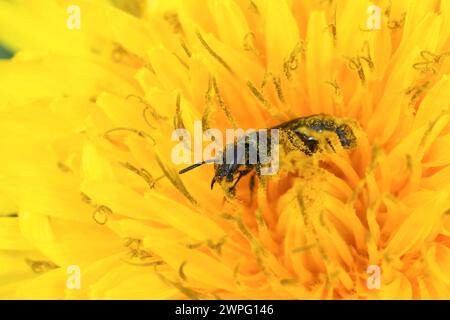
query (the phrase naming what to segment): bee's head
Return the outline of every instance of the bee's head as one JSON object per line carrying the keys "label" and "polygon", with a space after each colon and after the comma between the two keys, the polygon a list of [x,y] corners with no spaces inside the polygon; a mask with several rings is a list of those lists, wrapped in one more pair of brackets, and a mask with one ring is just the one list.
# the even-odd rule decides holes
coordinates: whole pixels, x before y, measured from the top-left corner
{"label": "bee's head", "polygon": [[356,146],[356,143],[357,139],[352,129],[349,125],[344,123],[344,124],[339,125],[336,129],[335,133],[336,133],[340,141],[343,148],[350,149]]}
{"label": "bee's head", "polygon": [[211,182],[211,189],[213,189],[215,183],[217,183],[221,184],[224,182],[228,183],[232,183],[234,180],[235,174],[239,165],[235,163],[217,163],[219,164],[215,164],[215,174]]}
{"label": "bee's head", "polygon": [[248,143],[245,143],[241,149],[235,144],[230,144],[225,146],[224,150],[220,151],[214,159],[206,160],[188,167],[180,171],[179,174],[182,174],[207,163],[214,163],[215,173],[211,183],[211,189],[213,189],[215,183],[221,184],[226,189],[228,184],[232,185],[239,175],[239,169],[243,164],[246,168],[249,165],[247,160],[249,151],[251,147]]}
{"label": "bee's head", "polygon": [[[232,164],[224,163],[215,163],[214,168],[215,166],[215,174],[211,182],[211,190],[216,183],[223,185],[224,182],[231,184],[235,179],[235,175],[237,171],[238,164],[230,163]],[[204,161],[200,163],[195,164],[179,171],[179,174],[182,174],[194,169],[204,164],[209,163],[215,162],[215,159],[208,161]]]}

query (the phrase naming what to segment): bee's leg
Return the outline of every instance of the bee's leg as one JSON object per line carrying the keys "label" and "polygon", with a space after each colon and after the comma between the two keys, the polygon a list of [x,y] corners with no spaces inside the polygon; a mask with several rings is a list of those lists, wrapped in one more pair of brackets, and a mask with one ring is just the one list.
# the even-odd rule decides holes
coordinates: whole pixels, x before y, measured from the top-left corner
{"label": "bee's leg", "polygon": [[261,168],[262,166],[260,162],[259,161],[256,165],[256,174],[259,179],[261,176]]}
{"label": "bee's leg", "polygon": [[325,138],[327,143],[330,147],[335,154],[336,152],[336,151],[330,139],[329,138]]}
{"label": "bee's leg", "polygon": [[245,174],[241,172],[239,172],[239,176],[238,177],[231,187],[228,189],[229,193],[233,196],[235,195],[236,187],[236,186],[241,179]]}
{"label": "bee's leg", "polygon": [[250,178],[249,184],[250,194],[250,208],[251,206],[252,208],[254,195],[256,179],[256,175],[254,172]]}

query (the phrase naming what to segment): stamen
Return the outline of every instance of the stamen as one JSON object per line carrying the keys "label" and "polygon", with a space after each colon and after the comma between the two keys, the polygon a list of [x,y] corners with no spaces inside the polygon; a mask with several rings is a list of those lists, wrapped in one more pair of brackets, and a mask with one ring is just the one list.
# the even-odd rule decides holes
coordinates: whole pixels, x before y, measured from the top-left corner
{"label": "stamen", "polygon": [[320,226],[328,230],[329,228],[326,222],[325,221],[325,212],[323,209],[319,214],[319,218]]}
{"label": "stamen", "polygon": [[191,52],[184,41],[182,40],[180,40],[180,42],[181,46],[188,57],[189,58],[191,58],[192,55]]}
{"label": "stamen", "polygon": [[212,292],[210,293],[212,297],[216,300],[223,300],[219,295],[217,292]]}
{"label": "stamen", "polygon": [[207,244],[209,248],[215,251],[219,255],[221,255],[223,246],[226,242],[228,240],[228,236],[226,235],[216,242],[210,239],[207,240]]}
{"label": "stamen", "polygon": [[342,90],[338,83],[337,84],[337,80],[332,80],[334,81],[325,81],[325,84],[327,84],[333,87],[334,91],[334,95],[337,97],[341,97],[342,95]]}
{"label": "stamen", "polygon": [[258,7],[254,1],[252,0],[250,0],[250,3],[249,8],[254,11],[257,15],[260,15],[260,12]]}
{"label": "stamen", "polygon": [[127,55],[127,51],[119,44],[115,43],[114,46],[114,47],[111,53],[111,59],[116,63],[122,63]]}
{"label": "stamen", "polygon": [[308,251],[316,247],[318,245],[315,243],[313,244],[309,244],[299,247],[292,249],[291,253],[299,253],[303,252]]}
{"label": "stamen", "polygon": [[215,59],[226,69],[232,74],[234,75],[234,72],[229,65],[225,62],[223,58],[218,55],[208,44],[204,39],[198,30],[197,32],[196,30],[196,34],[199,39],[201,43],[206,49],[211,56]]}
{"label": "stamen", "polygon": [[323,247],[324,246],[318,245],[318,247],[319,253],[323,260],[327,263],[329,263],[329,257],[325,251]]}
{"label": "stamen", "polygon": [[392,0],[389,0],[388,4],[384,12],[384,15],[389,18],[392,10]]}
{"label": "stamen", "polygon": [[184,129],[185,127],[182,117],[181,104],[181,96],[182,95],[178,94],[176,100],[176,112],[173,122],[174,129]]}
{"label": "stamen", "polygon": [[81,201],[87,204],[92,206],[93,204],[93,202],[91,198],[84,193],[82,192],[80,193],[81,197]]}
{"label": "stamen", "polygon": [[145,60],[137,55],[137,54],[130,52],[123,47],[120,43],[115,42],[113,45],[114,46],[111,53],[111,59],[116,63],[127,65],[131,65],[133,66],[139,64],[144,65],[146,64]]}
{"label": "stamen", "polygon": [[113,214],[113,211],[108,207],[104,205],[99,205],[94,202],[91,198],[84,193],[81,193],[81,200],[95,209],[92,215],[93,218],[98,224],[103,225],[107,223],[108,219],[109,216]]}
{"label": "stamen", "polygon": [[364,61],[366,62],[370,70],[373,71],[374,68],[374,64],[372,58],[371,58],[369,42],[365,41],[361,50],[362,54],[359,54],[355,57],[346,57],[349,63],[348,65],[350,69],[357,72],[360,79],[363,85],[366,83],[366,77],[362,63]]}
{"label": "stamen", "polygon": [[224,213],[221,215],[223,219],[230,220],[236,222],[237,225],[242,234],[249,240],[252,241],[256,240],[250,232],[246,227],[241,218],[241,217],[232,215],[227,213]]}
{"label": "stamen", "polygon": [[179,61],[183,66],[184,67],[188,70],[189,70],[189,65],[179,56],[174,52],[171,53],[179,60]]}
{"label": "stamen", "polygon": [[18,213],[0,213],[0,217],[11,218],[17,218],[19,217]]}
{"label": "stamen", "polygon": [[261,210],[258,208],[255,212],[255,217],[256,221],[260,227],[261,226],[266,227],[267,225]]}
{"label": "stamen", "polygon": [[185,286],[178,281],[174,281],[170,280],[162,274],[155,269],[155,274],[165,283],[175,288],[181,292],[184,295],[193,300],[197,300],[202,299],[203,295],[203,294],[195,290]]}
{"label": "stamen", "polygon": [[330,30],[331,35],[333,39],[334,45],[336,45],[337,41],[337,34],[336,17],[336,5],[333,12],[333,18],[332,22],[326,27]]}
{"label": "stamen", "polygon": [[177,12],[172,12],[168,11],[164,13],[164,18],[172,28],[172,29],[175,34],[184,33],[184,31],[181,23],[179,19],[178,14]]}
{"label": "stamen", "polygon": [[67,173],[68,173],[72,172],[71,168],[64,163],[65,162],[59,161],[57,164],[58,170],[59,168],[62,172]]}
{"label": "stamen", "polygon": [[210,127],[210,121],[211,113],[212,113],[210,105],[207,103],[203,113],[202,116],[202,130],[205,131],[209,129]]}
{"label": "stamen", "polygon": [[145,181],[148,185],[150,189],[154,189],[157,180],[153,178],[153,177],[146,169],[142,168],[138,168],[127,162],[123,163],[120,163],[122,166],[136,174],[145,180]]}
{"label": "stamen", "polygon": [[156,127],[153,127],[150,123],[147,116],[147,111],[148,111],[152,112],[152,116],[154,117],[154,113],[153,115],[152,109],[151,109],[148,107],[147,107],[142,110],[142,116],[144,120],[144,121],[147,125],[148,126],[152,129],[156,129]]}
{"label": "stamen", "polygon": [[208,86],[207,90],[205,94],[205,106],[206,104],[202,117],[202,128],[204,132],[210,128],[210,118],[213,111],[213,105],[212,101],[213,93],[213,85],[212,76],[210,75],[208,82]]}
{"label": "stamen", "polygon": [[196,249],[202,246],[203,244],[203,242],[199,242],[197,243],[188,243],[186,246],[187,248],[191,250]]}
{"label": "stamen", "polygon": [[141,248],[143,243],[141,239],[131,238],[125,238],[124,245],[131,250],[126,255],[129,257],[125,258],[121,257],[120,259],[125,263],[136,266],[144,267],[151,266],[156,267],[166,263],[162,260],[157,258],[149,252]]}
{"label": "stamen", "polygon": [[215,78],[213,76],[212,78],[212,83],[215,93],[217,99],[220,106],[224,112],[227,118],[230,122],[234,128],[238,128],[237,127],[235,120],[232,115],[230,110],[223,99],[221,95]]}
{"label": "stamen", "polygon": [[392,19],[391,18],[392,4],[392,0],[389,0],[389,2],[384,13],[388,20],[388,28],[392,30],[400,28],[404,25],[406,17],[406,12],[404,12],[401,14],[401,18],[396,20]]}
{"label": "stamen", "polygon": [[275,114],[276,112],[271,104],[264,96],[253,84],[251,81],[248,81],[247,84],[252,93],[271,114]]}
{"label": "stamen", "polygon": [[253,250],[254,256],[255,254],[256,261],[262,272],[267,276],[271,275],[270,274],[269,270],[266,265],[264,257],[267,256],[267,253],[263,247],[259,245],[257,246],[254,244],[252,244]]}
{"label": "stamen", "polygon": [[146,62],[144,65],[145,68],[149,70],[152,74],[156,75],[156,72],[153,67],[151,63],[150,62]]}
{"label": "stamen", "polygon": [[412,174],[413,170],[413,158],[411,154],[406,154],[406,164],[407,174],[410,175]]}
{"label": "stamen", "polygon": [[374,68],[374,64],[373,60],[371,56],[370,47],[370,45],[368,41],[365,41],[363,44],[362,50],[361,51],[363,55],[360,58],[364,60],[368,65],[371,70],[375,69]]}
{"label": "stamen", "polygon": [[436,74],[441,63],[443,59],[444,58],[450,55],[450,51],[446,52],[443,53],[439,55],[427,50],[423,50],[420,54],[423,61],[413,64],[413,68],[423,73],[427,73],[429,72],[433,74]]}
{"label": "stamen", "polygon": [[309,221],[308,216],[306,210],[306,206],[304,200],[303,191],[301,188],[297,188],[297,193],[296,198],[298,205],[300,209],[300,212],[302,216],[305,227],[309,225]]}
{"label": "stamen", "polygon": [[365,77],[364,70],[359,59],[359,57],[355,58],[347,58],[349,61],[349,65],[348,65],[351,70],[356,71],[362,83],[365,84],[366,79]]}
{"label": "stamen", "polygon": [[152,105],[146,100],[142,97],[137,95],[131,94],[126,97],[127,101],[128,100],[132,98],[136,99],[139,103],[143,104],[145,107],[143,110],[143,115],[144,119],[148,126],[149,126],[154,129],[154,127],[150,125],[150,124],[146,116],[147,112],[150,112],[151,116],[157,121],[162,120],[167,120],[169,119],[165,116],[160,115]]}
{"label": "stamen", "polygon": [[383,150],[377,145],[373,145],[371,159],[365,171],[364,177],[360,180],[358,182],[352,193],[352,194],[349,198],[346,203],[347,205],[352,206],[362,192],[364,188],[366,185],[369,175],[371,175],[379,165],[380,163],[380,159],[384,154]]}
{"label": "stamen", "polygon": [[131,238],[126,238],[125,241],[125,246],[130,249],[130,251],[127,255],[132,259],[138,258],[141,261],[146,259],[153,258],[153,255],[149,252],[142,249],[142,244],[143,244],[141,239]]}
{"label": "stamen", "polygon": [[374,172],[377,167],[378,167],[380,159],[384,154],[383,150],[377,145],[374,145],[372,149],[372,154],[371,159],[366,169],[366,176]]}
{"label": "stamen", "polygon": [[125,11],[137,17],[141,18],[143,13],[144,12],[145,12],[147,2],[144,0],[112,0],[111,2],[117,7],[124,11]]}
{"label": "stamen", "polygon": [[274,86],[275,87],[278,99],[284,104],[285,104],[284,94],[283,93],[282,89],[281,80],[279,77],[272,75],[272,79]]}
{"label": "stamen", "polygon": [[104,138],[105,138],[112,143],[114,143],[114,142],[110,137],[109,135],[114,132],[123,131],[127,131],[135,134],[142,138],[151,140],[153,144],[151,145],[154,146],[156,145],[156,140],[151,136],[143,131],[138,130],[133,128],[119,127],[117,128],[115,128],[111,129],[104,133]]}
{"label": "stamen", "polygon": [[221,216],[225,219],[234,221],[237,225],[239,230],[244,237],[248,240],[252,248],[257,262],[264,274],[268,275],[269,273],[264,261],[267,254],[266,250],[257,238],[255,238],[245,225],[241,217],[232,215],[224,212]]}
{"label": "stamen", "polygon": [[247,85],[250,89],[254,95],[262,104],[268,108],[270,108],[270,104],[259,90],[255,87],[251,81],[249,81],[248,80]]}
{"label": "stamen", "polygon": [[156,159],[159,165],[163,172],[165,177],[167,177],[174,187],[179,191],[195,206],[197,206],[197,202],[189,192],[180,178],[178,172],[174,170],[170,169],[163,164],[161,160],[157,155]]}
{"label": "stamen", "polygon": [[423,136],[419,145],[419,152],[422,153],[424,152],[424,147],[425,147],[428,140],[429,136],[430,135],[437,124],[444,116],[448,116],[450,114],[450,110],[449,110],[445,108],[441,112],[434,120],[430,121],[426,130]]}
{"label": "stamen", "polygon": [[414,106],[418,100],[422,95],[428,88],[430,84],[430,81],[427,81],[422,84],[416,85],[417,86],[412,86],[408,88],[405,90],[405,94],[408,96],[410,96],[410,101],[409,105],[412,106]]}
{"label": "stamen", "polygon": [[299,280],[295,278],[291,278],[289,279],[282,279],[280,280],[280,284],[283,286],[297,286],[299,282]]}
{"label": "stamen", "polygon": [[396,20],[392,19],[389,18],[388,23],[388,28],[393,30],[395,29],[399,29],[403,27],[406,19],[406,12],[404,12],[403,14],[402,12],[401,18]]}
{"label": "stamen", "polygon": [[154,266],[154,267],[163,265],[166,263],[162,260],[157,260],[146,262],[135,262],[127,260],[123,258],[120,258],[121,261],[128,264],[135,266],[145,267]]}
{"label": "stamen", "polygon": [[103,205],[99,205],[94,211],[92,215],[93,218],[95,222],[101,225],[105,225],[107,223],[109,216],[113,214],[113,211],[108,207]]}
{"label": "stamen", "polygon": [[180,266],[178,272],[178,273],[180,277],[183,281],[187,281],[187,278],[185,274],[184,269],[187,263],[187,261],[184,261]]}
{"label": "stamen", "polygon": [[335,281],[339,276],[341,272],[340,270],[335,270],[337,271],[334,271],[328,274],[327,272],[327,286],[331,286],[333,281]]}
{"label": "stamen", "polygon": [[333,4],[334,0],[320,0],[320,5],[322,5],[327,2],[328,2],[328,5],[331,6]]}
{"label": "stamen", "polygon": [[304,41],[300,41],[302,42],[297,43],[287,59],[285,61],[283,65],[284,74],[288,80],[292,80],[292,76],[291,72],[297,69],[298,67],[298,55],[306,52],[306,42]]}
{"label": "stamen", "polygon": [[245,51],[248,51],[253,53],[259,56],[260,54],[256,46],[256,37],[254,33],[255,32],[250,31],[244,36],[243,43],[243,47]]}
{"label": "stamen", "polygon": [[41,274],[57,268],[59,267],[54,263],[50,261],[37,260],[33,260],[28,258],[25,259],[26,264],[30,266],[33,272],[37,274]]}
{"label": "stamen", "polygon": [[238,279],[238,278],[240,271],[241,266],[239,262],[234,268],[233,271],[233,278],[236,284],[239,286],[241,285],[241,283]]}

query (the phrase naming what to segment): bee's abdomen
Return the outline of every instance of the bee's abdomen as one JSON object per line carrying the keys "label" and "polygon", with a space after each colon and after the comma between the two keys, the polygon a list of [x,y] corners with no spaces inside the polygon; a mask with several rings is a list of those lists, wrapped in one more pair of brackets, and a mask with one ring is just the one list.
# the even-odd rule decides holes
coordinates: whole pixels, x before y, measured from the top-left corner
{"label": "bee's abdomen", "polygon": [[319,114],[306,117],[298,118],[281,124],[275,127],[276,128],[298,131],[303,128],[319,133],[328,132],[332,132],[336,134],[340,141],[342,147],[347,148],[351,148],[355,146],[356,142],[356,138],[351,127],[347,124],[343,123],[337,119],[331,116],[323,114]]}

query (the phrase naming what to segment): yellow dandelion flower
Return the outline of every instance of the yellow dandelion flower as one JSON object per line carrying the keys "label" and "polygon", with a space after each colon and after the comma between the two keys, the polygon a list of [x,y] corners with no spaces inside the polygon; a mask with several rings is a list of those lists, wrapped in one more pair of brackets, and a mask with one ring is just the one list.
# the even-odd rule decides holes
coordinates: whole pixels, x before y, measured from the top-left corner
{"label": "yellow dandelion flower", "polygon": [[[435,0],[368,1],[223,0],[119,1],[13,0],[0,3],[0,43],[16,51],[14,58],[0,62],[0,298],[99,299],[448,299],[450,295],[450,158],[450,76],[450,2]],[[252,194],[249,175],[240,180],[235,197],[228,197],[221,187],[209,190],[214,168],[206,165],[182,175],[171,159],[173,129],[185,128],[194,135],[196,120],[201,120],[203,128],[269,128],[287,120],[321,113],[350,124],[356,136],[356,147],[348,150],[339,147],[307,156],[301,152],[287,152],[281,157],[279,174],[258,180]]]}

